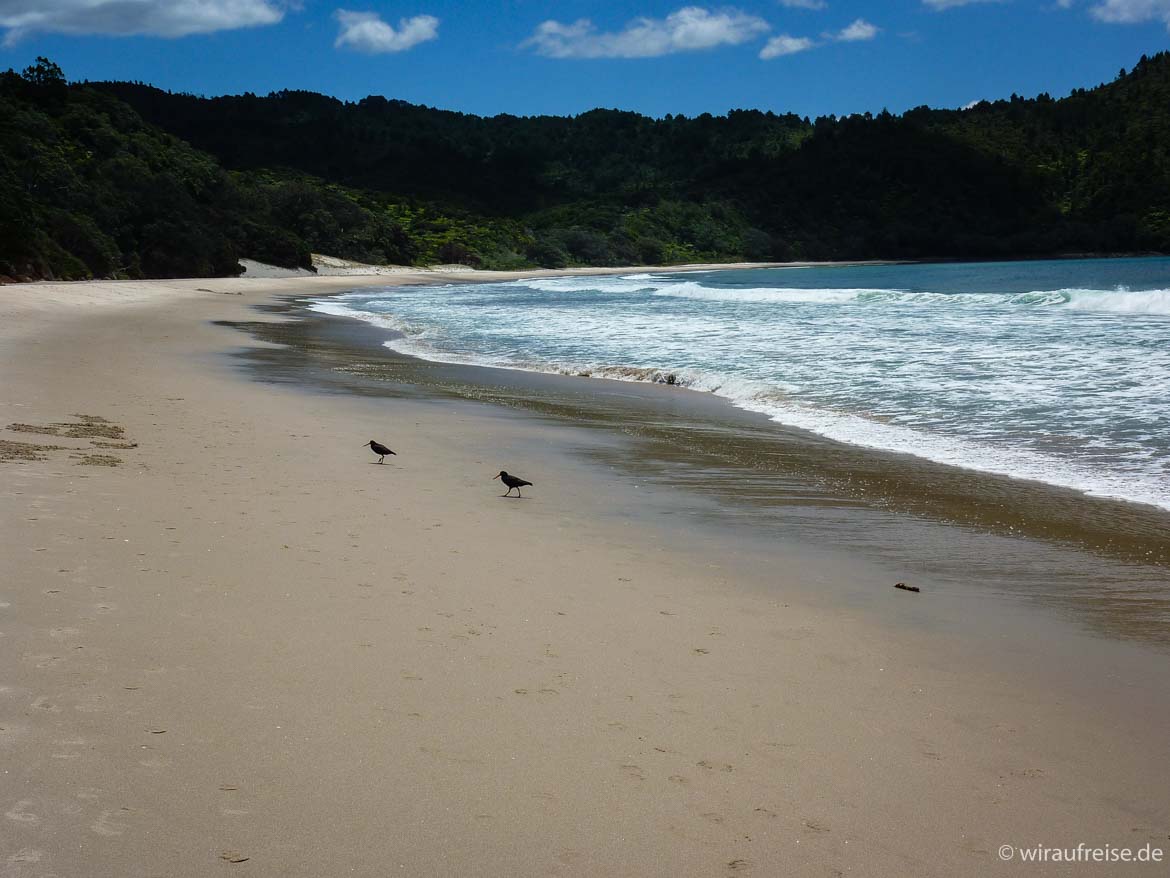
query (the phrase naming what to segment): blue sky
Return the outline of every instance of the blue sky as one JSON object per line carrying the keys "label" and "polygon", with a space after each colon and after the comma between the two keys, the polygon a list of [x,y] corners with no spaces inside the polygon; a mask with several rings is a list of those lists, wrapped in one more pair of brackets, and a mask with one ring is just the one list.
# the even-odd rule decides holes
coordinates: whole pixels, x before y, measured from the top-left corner
{"label": "blue sky", "polygon": [[956,107],[975,100],[1046,91],[1057,97],[1110,79],[1141,56],[1170,48],[1170,0],[848,0],[750,0],[728,4],[616,0],[610,3],[503,0],[499,2],[322,0],[0,0],[0,67],[22,68],[43,54],[61,64],[70,79],[137,79],[169,89],[207,95],[306,88],[352,100],[370,93],[479,114],[572,114],[598,106],[630,109],[657,116],[756,108],[814,116],[890,109],[896,113],[921,104]]}

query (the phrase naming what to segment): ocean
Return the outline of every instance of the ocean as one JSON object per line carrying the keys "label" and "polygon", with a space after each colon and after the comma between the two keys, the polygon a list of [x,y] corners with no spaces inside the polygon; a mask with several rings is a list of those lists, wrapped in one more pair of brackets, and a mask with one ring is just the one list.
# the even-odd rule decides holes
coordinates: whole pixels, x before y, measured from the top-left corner
{"label": "ocean", "polygon": [[905,455],[965,469],[1046,483],[1086,494],[1170,509],[1170,258],[1128,258],[990,263],[905,264],[652,273],[374,289],[313,300],[312,311],[355,318],[388,330],[385,346],[399,353],[432,361],[611,379],[662,383],[718,395],[740,408],[844,444]]}

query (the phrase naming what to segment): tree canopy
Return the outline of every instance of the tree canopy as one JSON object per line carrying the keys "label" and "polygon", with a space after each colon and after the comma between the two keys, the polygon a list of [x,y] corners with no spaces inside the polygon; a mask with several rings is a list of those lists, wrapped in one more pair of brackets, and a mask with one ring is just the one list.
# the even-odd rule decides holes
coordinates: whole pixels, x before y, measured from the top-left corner
{"label": "tree canopy", "polygon": [[1047,95],[982,103],[963,110],[917,110],[814,119],[742,109],[720,116],[650,118],[631,112],[596,110],[573,117],[478,117],[373,96],[351,103],[305,91],[204,98],[126,82],[68,83],[58,66],[43,58],[22,73],[0,73],[0,274],[21,277],[143,277],[235,274],[241,255],[285,266],[307,266],[314,251],[365,261],[416,264],[456,261],[491,267],[674,263],[694,260],[1014,257],[1079,253],[1170,252],[1170,56],[1162,52],[1107,84],[1056,100]]}

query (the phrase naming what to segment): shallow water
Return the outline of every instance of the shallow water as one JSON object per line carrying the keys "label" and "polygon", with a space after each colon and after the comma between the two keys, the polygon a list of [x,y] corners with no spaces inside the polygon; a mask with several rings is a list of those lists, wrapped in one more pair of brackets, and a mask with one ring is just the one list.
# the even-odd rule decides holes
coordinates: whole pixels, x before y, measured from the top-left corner
{"label": "shallow water", "polygon": [[388,288],[317,300],[312,307],[324,313],[351,316],[395,332],[385,343],[395,351],[431,360],[626,380],[667,382],[717,394],[746,410],[845,443],[1170,509],[1170,258],[924,265],[889,265],[561,278],[486,284]]}

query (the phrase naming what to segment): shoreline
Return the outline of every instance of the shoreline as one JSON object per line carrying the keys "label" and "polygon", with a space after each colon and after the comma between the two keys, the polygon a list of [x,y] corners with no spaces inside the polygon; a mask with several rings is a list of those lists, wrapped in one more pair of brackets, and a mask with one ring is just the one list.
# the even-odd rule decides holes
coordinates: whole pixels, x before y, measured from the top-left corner
{"label": "shoreline", "polygon": [[[768,413],[745,406],[737,399],[712,391],[697,389],[682,381],[676,381],[673,373],[666,369],[630,368],[631,372],[655,374],[653,380],[641,377],[623,377],[603,371],[593,372],[549,368],[543,369],[457,359],[445,359],[402,350],[389,343],[407,337],[401,331],[376,326],[375,330],[383,335],[382,345],[392,352],[394,356],[420,362],[457,367],[486,373],[501,372],[516,373],[525,376],[548,376],[573,380],[584,379],[595,381],[668,387],[674,392],[715,397],[746,416],[759,416],[780,430],[800,434],[831,445],[854,448],[877,455],[914,460],[941,470],[959,471],[1013,484],[1037,486],[1050,491],[1080,498],[1089,503],[1109,504],[1163,517],[1170,525],[1170,507],[1128,497],[1102,493],[1093,493],[1084,488],[994,469],[965,466],[916,453],[860,443],[822,434],[810,429],[778,420]],[[351,315],[305,308],[327,319],[355,320],[364,323],[360,318]]]}
{"label": "shoreline", "polygon": [[[695,390],[684,376],[677,379],[670,366],[598,366],[595,371],[576,371],[571,366],[525,362],[513,365],[479,357],[450,355],[413,344],[408,335],[382,326],[385,345],[400,356],[472,369],[505,370],[530,375],[536,374],[669,385],[679,389],[720,396],[741,411],[764,414],[779,429],[807,434],[836,446],[855,448],[891,459],[908,458],[947,471],[971,473],[1004,485],[1000,493],[1008,499],[1014,485],[1029,493],[1036,486],[1060,495],[1059,502],[1064,506],[1070,498],[1078,497],[1093,508],[1082,516],[1087,521],[1115,508],[1123,519],[1132,516],[1145,520],[1145,525],[1133,525],[1144,532],[1161,560],[1170,562],[1170,506],[1157,492],[1125,491],[1123,483],[1094,482],[1088,470],[1059,471],[1055,478],[1045,474],[1040,462],[1021,467],[993,456],[971,462],[954,453],[905,447],[905,442],[890,444],[890,440],[857,440],[847,434],[798,426],[753,401],[720,390]],[[353,318],[342,310],[331,311],[327,305],[321,312],[337,317]],[[1150,554],[1145,545],[1135,545],[1139,559]],[[493,282],[495,277],[471,277],[469,282]],[[620,275],[637,270],[629,268],[603,271]],[[1012,516],[1014,528],[1019,526],[1028,516]],[[813,263],[790,263],[786,267],[815,267]],[[694,271],[714,270],[710,267],[693,266]],[[1106,528],[1104,544],[1112,543]],[[396,339],[404,339],[405,345],[395,344]],[[451,280],[452,286],[459,286],[461,281]],[[651,269],[658,272],[671,273],[666,269]],[[1030,532],[1043,533],[1031,527]]]}
{"label": "shoreline", "polygon": [[[227,354],[263,346],[220,324],[285,320],[272,296],[307,293],[300,277],[290,282],[235,281],[210,296],[206,280],[90,292],[88,306],[63,289],[38,302],[4,291],[0,346],[5,424],[78,424],[77,413],[106,418],[135,448],[102,448],[87,436],[3,431],[6,442],[63,446],[34,461],[3,460],[1,608],[0,758],[10,780],[1,855],[15,874],[113,876],[142,871],[197,876],[222,867],[260,875],[382,874],[397,867],[423,874],[797,874],[982,875],[997,873],[999,844],[1162,843],[1170,798],[1161,782],[1167,705],[1163,655],[1090,637],[967,595],[894,593],[881,567],[736,539],[723,530],[673,525],[675,493],[612,476],[578,449],[606,438],[470,401],[323,393],[245,380]],[[938,620],[964,609],[1003,626],[1000,639],[956,638]],[[533,478],[532,500],[502,501],[489,475],[503,467]],[[377,468],[359,441],[386,440],[401,456]],[[889,606],[882,614],[813,596],[821,591]],[[121,458],[116,467],[84,463],[89,454]],[[349,276],[307,287],[355,287]],[[1043,669],[1027,664],[1028,651],[1047,657]]]}
{"label": "shoreline", "polygon": [[414,278],[437,279],[434,283],[449,283],[449,277],[468,282],[498,282],[531,278],[617,275],[644,272],[697,272],[721,270],[768,268],[793,268],[899,264],[899,260],[867,260],[760,262],[687,263],[676,265],[616,266],[587,266],[556,269],[484,270],[458,265],[418,267],[393,265],[383,266],[354,263],[346,267],[330,266],[323,272],[314,273],[301,269],[287,269],[246,259],[241,262],[254,267],[257,273],[248,276],[247,269],[239,275],[198,278],[111,279],[105,278],[70,281],[34,280],[0,284],[7,288],[150,284],[185,288],[195,283],[244,282],[268,283],[286,281],[318,282],[329,285],[338,280],[351,280],[362,286],[382,282],[392,285],[420,282]]}
{"label": "shoreline", "polygon": [[868,561],[889,567],[895,580],[910,568],[932,590],[956,591],[974,576],[998,583],[996,590],[1014,599],[1069,615],[1101,634],[1170,648],[1167,593],[1166,516],[1160,509],[1085,495],[1080,492],[840,443],[736,407],[724,398],[677,387],[421,360],[383,347],[386,331],[359,320],[308,311],[301,296],[268,311],[286,318],[279,322],[226,322],[263,346],[241,349],[234,358],[249,377],[263,382],[373,397],[480,401],[521,416],[537,416],[565,429],[583,426],[609,435],[622,449],[588,452],[616,476],[671,491],[674,505],[699,504],[693,514],[741,541],[748,532],[764,543],[779,534],[806,546],[846,541],[863,548]]}
{"label": "shoreline", "polygon": [[[199,278],[171,278],[129,279],[95,278],[71,281],[41,279],[31,280],[0,279],[0,286],[70,286],[102,283],[146,283],[165,284],[174,282],[235,280],[262,281],[290,279],[369,278],[400,278],[406,275],[465,278],[475,282],[494,282],[531,277],[584,276],[658,272],[680,273],[738,269],[773,268],[847,267],[851,266],[971,263],[975,264],[1050,261],[1085,261],[1128,258],[1163,258],[1170,254],[1156,251],[1064,253],[1002,257],[935,257],[908,259],[891,258],[811,261],[690,263],[630,266],[580,266],[557,269],[537,268],[502,271],[477,269],[460,265],[412,266],[356,263],[315,253],[325,270],[313,272],[303,269],[289,269],[241,257],[240,262],[246,268],[240,275]],[[486,274],[500,277],[482,278]]]}

